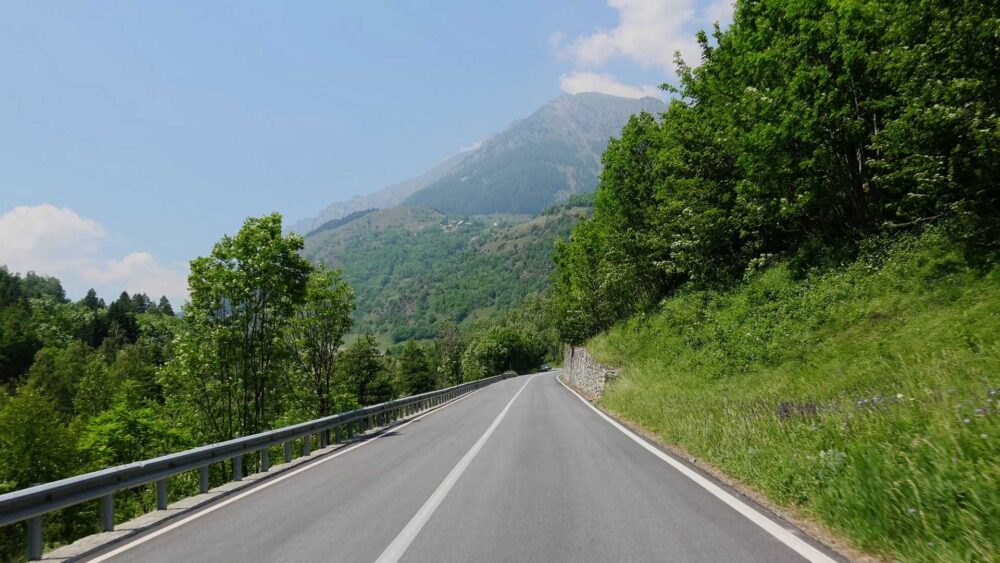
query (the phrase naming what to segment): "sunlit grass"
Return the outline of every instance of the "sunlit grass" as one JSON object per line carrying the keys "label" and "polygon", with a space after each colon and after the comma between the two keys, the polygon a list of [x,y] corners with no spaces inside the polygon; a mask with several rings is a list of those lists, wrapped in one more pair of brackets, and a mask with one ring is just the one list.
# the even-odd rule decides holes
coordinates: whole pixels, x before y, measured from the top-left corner
{"label": "sunlit grass", "polygon": [[603,406],[715,465],[782,505],[791,506],[849,537],[862,549],[906,560],[997,560],[1000,552],[1000,269],[973,269],[942,234],[936,232],[874,252],[847,267],[795,281],[783,264],[772,268],[736,290],[725,294],[688,293],[665,301],[656,313],[638,317],[589,343],[596,357],[626,369],[602,400]]}

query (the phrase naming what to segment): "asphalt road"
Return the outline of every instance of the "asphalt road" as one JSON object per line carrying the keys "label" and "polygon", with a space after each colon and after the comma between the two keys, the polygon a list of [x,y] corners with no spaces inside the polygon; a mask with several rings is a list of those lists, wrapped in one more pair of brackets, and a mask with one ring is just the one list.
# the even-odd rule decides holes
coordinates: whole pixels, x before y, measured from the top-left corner
{"label": "asphalt road", "polygon": [[321,458],[296,475],[275,483],[264,482],[243,498],[221,506],[209,505],[180,525],[153,531],[96,556],[99,560],[156,562],[245,561],[400,561],[412,562],[491,561],[782,561],[823,560],[827,553],[807,542],[787,524],[730,497],[730,504],[694,479],[612,425],[556,380],[553,372],[502,381],[334,457]]}

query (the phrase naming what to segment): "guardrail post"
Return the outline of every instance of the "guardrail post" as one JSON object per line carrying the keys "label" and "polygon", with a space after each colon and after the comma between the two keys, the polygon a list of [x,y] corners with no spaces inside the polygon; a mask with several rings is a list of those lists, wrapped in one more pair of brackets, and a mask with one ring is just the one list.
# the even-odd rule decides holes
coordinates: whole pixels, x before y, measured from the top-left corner
{"label": "guardrail post", "polygon": [[352,440],[353,438],[353,423],[348,423],[347,428],[347,437],[348,441]]}
{"label": "guardrail post", "polygon": [[168,483],[166,478],[164,478],[156,481],[156,501],[158,510],[166,510],[168,503],[167,487]]}
{"label": "guardrail post", "polygon": [[244,455],[240,454],[232,458],[233,472],[233,481],[241,481],[243,478],[243,469],[242,464]]}
{"label": "guardrail post", "polygon": [[311,435],[307,434],[303,440],[303,456],[309,456],[311,453]]}
{"label": "guardrail post", "polygon": [[328,431],[329,430],[325,429],[320,432],[320,448],[322,449],[328,447]]}
{"label": "guardrail post", "polygon": [[341,439],[341,426],[336,426],[334,429],[334,443],[340,443]]}
{"label": "guardrail post", "polygon": [[269,447],[265,446],[260,450],[261,466],[261,472],[266,472],[270,469]]}
{"label": "guardrail post", "polygon": [[41,559],[42,553],[42,516],[35,516],[28,520],[27,525],[27,540],[28,560],[32,561]]}
{"label": "guardrail post", "polygon": [[114,530],[114,499],[113,494],[108,494],[102,497],[102,532],[109,532]]}
{"label": "guardrail post", "polygon": [[207,493],[209,489],[209,468],[207,465],[199,468],[199,489],[201,494]]}
{"label": "guardrail post", "polygon": [[292,458],[292,444],[290,441],[286,441],[283,448],[284,452],[284,462],[287,463],[291,462]]}

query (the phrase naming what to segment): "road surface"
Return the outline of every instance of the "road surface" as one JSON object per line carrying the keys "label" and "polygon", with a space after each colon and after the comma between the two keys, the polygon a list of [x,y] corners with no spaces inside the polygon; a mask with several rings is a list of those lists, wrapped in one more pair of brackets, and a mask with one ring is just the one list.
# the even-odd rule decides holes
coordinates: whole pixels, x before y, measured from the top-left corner
{"label": "road surface", "polygon": [[346,448],[297,469],[298,474],[276,482],[264,481],[236,500],[223,500],[92,556],[95,561],[189,562],[206,561],[378,561],[434,562],[463,561],[644,561],[725,562],[822,560],[830,554],[791,530],[789,525],[730,496],[730,504],[705,486],[614,426],[557,381],[553,372],[502,381],[352,448]]}

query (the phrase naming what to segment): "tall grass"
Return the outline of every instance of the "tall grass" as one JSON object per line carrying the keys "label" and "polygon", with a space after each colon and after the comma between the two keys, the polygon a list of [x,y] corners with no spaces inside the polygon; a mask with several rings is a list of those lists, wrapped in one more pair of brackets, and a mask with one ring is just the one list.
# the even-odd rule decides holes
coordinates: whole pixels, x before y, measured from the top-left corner
{"label": "tall grass", "polygon": [[775,265],[728,293],[691,292],[665,300],[656,312],[638,316],[589,342],[589,349],[601,360],[625,369],[601,401],[604,407],[708,461],[782,505],[791,506],[848,537],[862,549],[902,560],[999,560],[1000,551],[1000,266],[974,267],[940,229],[871,249],[850,265],[796,279],[787,264]]}

